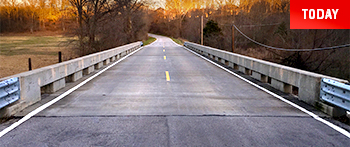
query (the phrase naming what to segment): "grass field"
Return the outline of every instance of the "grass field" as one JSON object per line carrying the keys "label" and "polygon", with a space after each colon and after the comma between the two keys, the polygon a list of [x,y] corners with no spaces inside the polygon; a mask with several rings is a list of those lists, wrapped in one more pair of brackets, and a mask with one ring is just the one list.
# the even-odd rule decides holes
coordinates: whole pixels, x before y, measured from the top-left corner
{"label": "grass field", "polygon": [[6,35],[2,35],[0,38],[0,78],[23,72],[28,71],[28,58],[31,58],[32,62],[32,68],[34,69],[54,64],[58,62],[58,52],[61,51],[63,56],[63,60],[67,60],[76,56],[69,47],[75,46],[71,41],[76,38],[70,37],[65,37],[61,35],[47,36],[30,36]]}

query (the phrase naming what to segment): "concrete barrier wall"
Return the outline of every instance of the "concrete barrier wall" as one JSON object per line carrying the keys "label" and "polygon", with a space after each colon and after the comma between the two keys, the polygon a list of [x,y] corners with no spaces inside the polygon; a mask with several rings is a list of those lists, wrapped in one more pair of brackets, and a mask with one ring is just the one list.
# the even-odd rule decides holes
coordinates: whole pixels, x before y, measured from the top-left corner
{"label": "concrete barrier wall", "polygon": [[0,79],[2,81],[8,79],[12,77],[20,77],[20,100],[10,105],[0,109],[0,117],[8,117],[41,100],[41,93],[53,93],[65,87],[66,82],[73,82],[78,80],[84,76],[82,75],[87,75],[95,70],[100,68],[104,65],[106,65],[128,54],[137,49],[141,46],[141,42],[137,42],[111,49],[101,52],[96,53],[78,58],[60,63],[48,66],[41,68],[7,77]]}
{"label": "concrete barrier wall", "polygon": [[322,78],[326,78],[335,80],[344,83],[348,82],[348,81],[315,73],[310,72],[282,65],[237,54],[225,51],[220,50],[213,48],[189,42],[185,42],[185,46],[190,49],[196,52],[213,59],[217,61],[227,65],[246,74],[250,75],[254,78],[263,82],[267,82],[275,88],[287,93],[291,93],[297,95],[299,99],[307,103],[317,107],[324,111],[326,113],[332,116],[337,116],[342,115],[346,113],[346,111],[342,109],[330,106],[322,102],[319,97],[320,91],[320,83]]}

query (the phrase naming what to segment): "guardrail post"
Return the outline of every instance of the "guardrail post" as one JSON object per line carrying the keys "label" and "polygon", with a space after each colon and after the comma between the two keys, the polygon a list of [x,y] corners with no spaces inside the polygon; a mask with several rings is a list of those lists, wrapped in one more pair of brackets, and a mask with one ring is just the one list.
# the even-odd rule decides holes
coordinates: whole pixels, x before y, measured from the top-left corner
{"label": "guardrail post", "polygon": [[94,71],[95,69],[95,67],[93,66],[91,66],[83,70],[83,75],[88,75]]}
{"label": "guardrail post", "polygon": [[32,67],[31,58],[28,58],[28,63],[29,71],[33,70],[32,69]]}
{"label": "guardrail post", "polygon": [[252,77],[256,79],[261,81],[262,77],[263,76],[259,73],[258,72],[252,71]]}
{"label": "guardrail post", "polygon": [[58,53],[58,63],[61,63],[62,61],[62,54],[60,50]]}
{"label": "guardrail post", "polygon": [[70,81],[73,82],[74,82],[82,78],[83,76],[83,71],[79,71],[75,73],[73,73],[70,77]]}
{"label": "guardrail post", "polygon": [[103,65],[108,65],[110,63],[110,59],[109,58],[103,61]]}
{"label": "guardrail post", "polygon": [[110,58],[110,62],[114,62],[116,60],[115,56],[114,56]]}
{"label": "guardrail post", "polygon": [[60,79],[43,87],[43,92],[48,93],[53,93],[63,88],[64,88],[66,83],[65,78],[61,78],[63,79]]}
{"label": "guardrail post", "polygon": [[95,69],[95,70],[99,69],[103,66],[103,62],[100,62],[94,65]]}

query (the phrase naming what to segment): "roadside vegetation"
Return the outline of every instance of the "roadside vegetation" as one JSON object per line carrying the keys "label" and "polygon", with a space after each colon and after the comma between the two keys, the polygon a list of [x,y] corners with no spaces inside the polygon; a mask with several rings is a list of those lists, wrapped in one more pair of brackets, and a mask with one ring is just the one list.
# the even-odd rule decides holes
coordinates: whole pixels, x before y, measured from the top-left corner
{"label": "roadside vegetation", "polygon": [[156,38],[152,37],[147,37],[149,38],[145,41],[143,41],[143,45],[146,46],[144,45],[148,45],[154,42],[155,40],[156,42]]}
{"label": "roadside vegetation", "polygon": [[56,0],[36,1],[26,0],[20,1],[2,0],[0,8],[0,77],[4,77],[26,71],[28,71],[28,58],[32,59],[32,68],[34,69],[53,64],[58,63],[58,52],[61,51],[63,56],[63,60],[67,60],[131,43],[137,41],[147,39],[149,27],[149,23],[146,16],[148,9],[148,5],[147,0],[115,0],[111,1],[97,0],[70,0],[54,1]]}
{"label": "roadside vegetation", "polygon": [[182,39],[178,39],[171,37],[170,37],[173,41],[180,45],[184,45],[184,41]]}

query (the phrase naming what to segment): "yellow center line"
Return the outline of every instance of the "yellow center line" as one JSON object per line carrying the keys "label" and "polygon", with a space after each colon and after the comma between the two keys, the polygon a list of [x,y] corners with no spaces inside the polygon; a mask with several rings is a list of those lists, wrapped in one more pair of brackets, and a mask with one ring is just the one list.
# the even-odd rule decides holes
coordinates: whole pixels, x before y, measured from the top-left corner
{"label": "yellow center line", "polygon": [[164,60],[166,60],[166,56],[164,56]]}
{"label": "yellow center line", "polygon": [[166,77],[166,81],[170,81],[170,79],[169,72],[167,71],[165,71]]}

